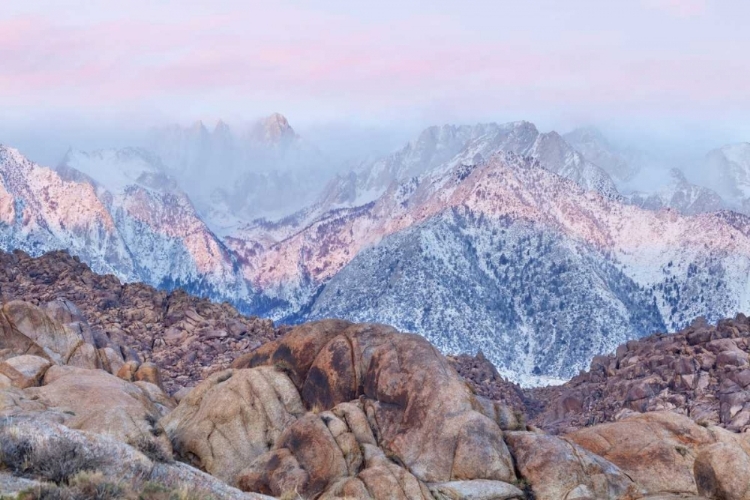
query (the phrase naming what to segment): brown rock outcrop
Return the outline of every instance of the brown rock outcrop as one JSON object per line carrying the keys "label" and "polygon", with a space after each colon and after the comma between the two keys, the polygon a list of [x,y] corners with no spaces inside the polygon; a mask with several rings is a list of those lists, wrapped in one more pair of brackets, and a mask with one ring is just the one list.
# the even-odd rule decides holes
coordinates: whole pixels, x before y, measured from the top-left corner
{"label": "brown rock outcrop", "polygon": [[[701,494],[726,488],[736,491],[740,486],[728,482],[727,476],[730,466],[721,461],[732,459],[737,471],[750,473],[744,462],[733,459],[748,457],[740,445],[740,438],[718,427],[706,428],[695,424],[690,418],[668,411],[629,415],[616,422],[581,429],[565,436],[572,441],[618,466],[650,494],[668,493]],[[697,488],[696,477],[703,487]]]}
{"label": "brown rock outcrop", "polygon": [[523,498],[524,496],[523,492],[514,486],[506,483],[496,481],[484,480],[472,480],[470,481],[456,481],[445,483],[436,483],[429,485],[429,489],[436,500],[507,500]]}
{"label": "brown rock outcrop", "polygon": [[715,325],[709,325],[702,319],[697,320],[689,327],[675,334],[658,334],[621,345],[613,355],[595,357],[588,372],[581,373],[562,386],[525,391],[527,399],[537,402],[528,406],[535,409],[531,417],[531,423],[555,433],[563,433],[594,424],[614,421],[623,410],[642,412],[669,410],[688,415],[695,421],[705,425],[717,425],[736,432],[750,431],[750,320],[741,314],[733,319],[722,320]]}
{"label": "brown rock outcrop", "polygon": [[[101,370],[90,370],[67,366],[52,366],[47,371],[42,386],[24,389],[25,397],[33,399],[47,409],[55,409],[65,416],[63,423],[70,428],[90,431],[110,435],[124,442],[137,439],[143,436],[150,436],[156,431],[154,422],[159,418],[160,413],[146,391],[134,385],[121,380]],[[170,444],[163,439],[165,447]]]}
{"label": "brown rock outcrop", "polygon": [[46,358],[58,364],[65,364],[83,341],[77,334],[52,319],[41,309],[29,303],[21,301],[12,301],[4,304],[1,311],[0,328],[2,332],[2,346],[14,354],[31,354]]}
{"label": "brown rock outcrop", "polygon": [[186,460],[231,484],[236,484],[237,474],[256,458],[270,449],[288,425],[305,412],[297,390],[287,376],[271,367],[254,370],[228,370],[216,373],[194,388],[166,418],[161,422],[176,447],[175,452]]}
{"label": "brown rock outcrop", "polygon": [[750,455],[739,446],[726,443],[717,443],[704,447],[698,454],[694,463],[694,474],[698,492],[710,498],[729,500],[745,500],[750,499]]}
{"label": "brown rock outcrop", "polygon": [[[124,469],[176,482],[182,476],[191,484],[205,483],[222,498],[250,498],[183,463],[171,463],[171,442],[178,457],[244,489],[282,497],[296,492],[304,498],[423,499],[659,499],[749,499],[750,433],[735,433],[750,428],[750,322],[743,316],[711,326],[699,321],[683,332],[628,342],[612,355],[594,358],[590,370],[561,387],[525,391],[505,381],[481,355],[444,357],[420,336],[400,333],[387,326],[330,320],[277,329],[268,321],[244,318],[226,304],[213,304],[177,291],[169,294],[138,285],[120,285],[113,277],[96,276],[65,253],[32,259],[18,252],[0,255],[0,289],[4,298],[27,298],[35,303],[12,302],[0,308],[0,416],[113,446],[113,460],[133,460]],[[532,422],[565,436],[546,435],[533,425],[525,426],[524,409],[531,413]],[[179,405],[161,389],[179,389]],[[149,440],[143,449],[155,459],[136,452],[144,436]],[[216,371],[233,361],[233,368]]]}
{"label": "brown rock outcrop", "polygon": [[481,351],[475,357],[464,354],[446,356],[450,363],[454,368],[466,381],[477,395],[504,407],[506,412],[516,420],[527,413],[527,402],[522,389],[517,385],[502,377],[492,363],[484,357]]}
{"label": "brown rock outcrop", "polygon": [[357,325],[328,320],[310,323],[294,329],[282,339],[265,345],[247,357],[238,358],[234,366],[276,365],[289,371],[308,408],[331,409],[336,405],[362,396],[366,413],[381,446],[387,453],[394,456],[422,481],[442,482],[460,479],[491,479],[510,482],[515,479],[512,464],[499,427],[482,413],[474,395],[443,356],[421,336],[400,333],[390,327],[369,324]]}
{"label": "brown rock outcrop", "polygon": [[516,479],[513,462],[497,422],[483,413],[483,406],[445,358],[421,336],[400,333],[387,326],[329,320],[304,324],[291,330],[286,336],[237,359],[231,371],[218,373],[196,387],[163,422],[179,454],[191,458],[201,467],[246,490],[278,495],[295,490],[305,497],[337,498],[354,495],[360,498],[433,498],[427,484],[456,482],[455,487],[472,488],[471,484],[459,485],[461,481],[484,480],[507,484],[502,491],[518,493],[508,484]]}
{"label": "brown rock outcrop", "polygon": [[[51,252],[35,259],[20,251],[9,253],[0,251],[0,298],[4,302],[21,300],[38,309],[54,325],[53,332],[62,324],[66,328],[56,336],[42,335],[46,342],[53,344],[55,356],[48,355],[44,348],[19,332],[9,316],[0,312],[0,345],[15,345],[12,350],[15,354],[32,354],[53,359],[58,364],[70,364],[87,368],[103,368],[115,375],[125,361],[133,361],[139,365],[144,362],[154,362],[159,368],[163,385],[168,392],[174,392],[185,386],[193,386],[213,372],[228,368],[236,355],[277,338],[283,330],[277,330],[270,320],[243,316],[228,303],[218,304],[190,295],[180,290],[165,292],[140,283],[122,284],[113,275],[97,275],[76,258],[62,251]],[[82,339],[85,344],[82,351],[71,352],[69,348]],[[22,315],[34,326],[34,317],[24,310]],[[86,345],[92,346],[99,351],[95,357]],[[5,357],[0,347],[0,362]]]}
{"label": "brown rock outcrop", "polygon": [[507,432],[506,440],[513,454],[518,471],[531,485],[536,500],[558,500],[609,499],[628,500],[642,498],[639,486],[624,472],[610,462],[586,450],[567,439],[549,435],[527,432]]}
{"label": "brown rock outcrop", "polygon": [[0,363],[0,373],[8,378],[11,382],[12,386],[22,389],[39,385],[48,368],[52,365],[52,362],[45,358],[39,356],[29,355],[23,355],[10,358]]}

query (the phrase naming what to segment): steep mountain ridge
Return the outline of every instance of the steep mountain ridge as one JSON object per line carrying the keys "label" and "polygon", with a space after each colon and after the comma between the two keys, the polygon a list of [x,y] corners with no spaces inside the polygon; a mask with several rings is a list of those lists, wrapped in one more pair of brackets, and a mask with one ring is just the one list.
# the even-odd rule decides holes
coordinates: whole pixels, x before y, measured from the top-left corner
{"label": "steep mountain ridge", "polygon": [[[270,313],[298,319],[333,315],[386,322],[420,331],[446,350],[480,348],[500,367],[521,376],[544,375],[571,376],[596,351],[605,352],[626,339],[683,324],[699,314],[715,318],[748,308],[747,278],[750,267],[750,238],[717,215],[681,216],[674,212],[645,210],[602,196],[542,168],[539,162],[503,152],[477,165],[460,164],[452,169],[423,175],[406,185],[392,186],[379,200],[359,208],[334,210],[301,231],[265,249],[256,248],[247,256],[246,278],[269,297]],[[580,305],[572,311],[560,310],[560,297],[545,292],[550,283],[560,282],[561,264],[569,275],[558,285],[577,292],[565,301]],[[563,363],[548,356],[552,347],[562,352]],[[514,352],[512,367],[501,352]],[[357,293],[342,293],[343,289],[358,289]]]}
{"label": "steep mountain ridge", "polygon": [[531,122],[522,121],[503,124],[492,123],[469,126],[455,126],[449,125],[429,127],[401,150],[384,158],[362,166],[359,171],[338,178],[329,185],[322,197],[320,204],[326,209],[364,205],[382,195],[392,183],[403,183],[437,168],[448,169],[460,163],[475,163],[500,151],[506,151],[538,159],[545,168],[574,181],[586,189],[596,190],[608,196],[617,196],[616,188],[605,172],[589,162],[579,153],[569,146],[557,132],[540,133]]}
{"label": "steep mountain ridge", "polygon": [[[547,377],[566,378],[587,365],[590,359],[628,339],[680,327],[701,314],[712,320],[749,308],[750,224],[745,216],[725,211],[686,216],[675,211],[639,208],[617,194],[606,174],[573,149],[556,133],[540,134],[530,122],[517,122],[512,124],[430,128],[404,149],[348,177],[353,197],[329,196],[288,217],[274,221],[257,220],[216,236],[175,177],[173,168],[138,150],[70,154],[54,173],[58,183],[87,192],[102,215],[81,218],[95,234],[86,240],[102,246],[102,234],[111,239],[112,260],[91,254],[92,245],[65,244],[82,233],[44,240],[34,249],[30,238],[18,233],[14,196],[1,197],[7,247],[39,252],[66,247],[101,270],[116,272],[119,277],[169,288],[182,285],[204,295],[236,304],[241,310],[295,322],[330,316],[385,322],[423,334],[447,352],[482,349],[504,374],[532,384]],[[281,143],[293,136],[287,121],[278,116],[268,130]],[[682,198],[688,207],[702,200],[688,185]],[[109,233],[97,230],[98,221],[110,221]],[[215,132],[227,138],[228,127],[220,122]],[[356,200],[363,187],[374,198]],[[47,188],[43,185],[32,190],[39,197]],[[110,267],[97,267],[99,261],[110,263]]]}
{"label": "steep mountain ridge", "polygon": [[576,129],[563,135],[564,140],[582,154],[588,160],[600,167],[618,183],[624,183],[633,179],[638,173],[641,167],[642,158],[640,158],[641,154],[635,151],[622,150],[612,145],[598,129],[591,127],[585,127]]}
{"label": "steep mountain ridge", "polygon": [[706,167],[710,176],[710,181],[716,190],[731,202],[736,204],[744,210],[747,210],[750,203],[750,143],[738,143],[724,146],[720,148],[713,150],[706,155]]}
{"label": "steep mountain ridge", "polygon": [[[239,301],[247,292],[231,253],[208,229],[195,212],[189,199],[147,156],[136,150],[98,152],[90,154],[71,151],[56,171],[28,162],[17,150],[0,146],[0,175],[2,179],[3,250],[23,249],[35,256],[53,249],[66,249],[90,263],[96,271],[114,274],[125,281],[143,281],[156,286],[184,286],[193,291],[215,297],[233,297]],[[111,171],[120,173],[110,177]]]}
{"label": "steep mountain ridge", "polygon": [[671,169],[670,174],[671,182],[657,191],[652,193],[638,192],[630,193],[624,197],[632,204],[651,210],[658,210],[664,208],[671,208],[687,215],[716,212],[730,208],[724,199],[716,192],[708,188],[689,182],[682,171],[678,169]]}

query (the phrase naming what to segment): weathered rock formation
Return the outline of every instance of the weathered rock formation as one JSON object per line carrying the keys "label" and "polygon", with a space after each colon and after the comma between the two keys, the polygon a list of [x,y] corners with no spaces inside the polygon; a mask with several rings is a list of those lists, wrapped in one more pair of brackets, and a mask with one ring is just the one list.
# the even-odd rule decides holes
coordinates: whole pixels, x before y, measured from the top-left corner
{"label": "weathered rock formation", "polygon": [[583,429],[562,437],[532,431],[500,417],[507,414],[508,405],[477,395],[444,358],[422,337],[400,333],[387,326],[327,320],[297,326],[284,337],[236,359],[232,369],[216,374],[195,388],[162,422],[174,445],[177,454],[242,489],[279,496],[295,490],[304,498],[440,499],[445,498],[534,498],[538,500],[635,499],[720,498],[746,500],[748,495],[743,478],[750,475],[747,435],[736,434],[719,427],[703,427],[684,416],[670,412],[621,414],[619,421]]}
{"label": "weathered rock formation", "polygon": [[502,402],[515,414],[515,418],[523,417],[527,411],[527,405],[533,403],[524,396],[523,390],[517,385],[502,377],[494,365],[479,351],[475,357],[465,354],[451,355],[447,356],[449,362],[454,368],[466,381],[475,393],[489,400]]}
{"label": "weathered rock formation", "polygon": [[[20,250],[12,253],[0,252],[0,297],[4,303],[20,300],[42,307],[58,323],[67,325],[79,336],[71,337],[69,333],[55,332],[36,324],[35,316],[27,316],[33,331],[39,331],[45,342],[62,343],[70,349],[83,337],[88,345],[78,355],[84,365],[93,357],[91,345],[99,351],[100,363],[110,372],[117,373],[123,360],[142,362],[151,361],[160,367],[165,389],[171,394],[184,387],[191,387],[214,371],[227,368],[237,354],[258,346],[281,335],[270,320],[242,316],[228,303],[218,304],[189,295],[179,290],[167,292],[139,283],[123,284],[112,275],[98,275],[75,257],[58,250],[33,259]],[[67,351],[60,354],[66,362],[71,353]],[[41,354],[45,346],[39,351],[29,351],[28,354]]]}
{"label": "weathered rock formation", "polygon": [[[259,500],[262,496],[245,494],[198,470],[173,461],[171,443],[158,421],[176,406],[176,402],[162,390],[159,371],[153,364],[122,360],[120,346],[110,343],[107,351],[87,342],[88,325],[60,311],[77,311],[71,303],[45,304],[42,308],[20,301],[6,303],[0,310],[0,451],[0,484],[8,487],[0,493],[4,495],[28,488],[37,489],[61,486],[47,481],[63,482],[71,479],[62,473],[95,469],[115,484],[123,482],[157,482],[162,486],[186,487],[210,494],[211,498]],[[8,471],[23,472],[38,476],[38,480],[7,481]],[[124,377],[123,367],[133,366],[134,377]]]}
{"label": "weathered rock formation", "polygon": [[647,412],[659,410],[669,410],[689,416],[694,421],[704,425],[717,425],[736,432],[750,431],[750,320],[741,314],[733,319],[723,320],[712,326],[701,319],[696,320],[690,327],[676,334],[659,334],[620,345],[614,354],[596,357],[592,362],[590,370],[579,375],[560,387],[529,391],[532,398],[545,404],[544,410],[532,418],[532,423],[552,432],[566,432],[585,426],[614,420],[619,413],[625,411]]}
{"label": "weathered rock formation", "polygon": [[484,479],[487,488],[493,484],[512,498],[522,493],[511,485],[516,479],[513,463],[495,416],[494,405],[482,404],[442,355],[421,336],[400,333],[384,325],[360,325],[334,320],[299,325],[284,337],[235,360],[232,370],[218,373],[194,389],[162,423],[180,455],[220,477],[247,490],[277,495],[296,490],[306,497],[391,498],[395,487],[396,498],[432,498],[430,488],[447,491],[471,485],[446,484]]}
{"label": "weathered rock formation", "polygon": [[689,418],[670,411],[659,411],[641,414],[633,412],[614,422],[581,429],[566,436],[568,440],[604,458],[617,466],[649,493],[702,494],[710,498],[739,500],[750,498],[750,454],[750,433],[737,434],[716,426],[701,427]]}
{"label": "weathered rock formation", "polygon": [[[252,499],[268,495],[290,498],[579,500],[687,499],[750,500],[750,433],[745,422],[750,322],[744,315],[711,327],[700,320],[678,335],[658,335],[622,346],[614,355],[595,358],[591,369],[561,387],[524,391],[504,380],[482,355],[444,357],[425,338],[381,325],[328,320],[278,330],[261,320],[240,317],[228,306],[207,303],[180,293],[167,294],[137,285],[112,285],[105,276],[78,281],[71,269],[86,277],[86,270],[64,254],[36,260],[5,254],[12,261],[0,273],[22,269],[10,282],[1,281],[3,297],[33,297],[34,303],[11,299],[0,308],[0,490],[3,494],[29,487],[41,488],[51,478],[25,465],[57,448],[64,450],[65,462],[93,464],[105,477],[183,485],[208,493],[209,498]],[[186,358],[170,366],[181,345],[158,342],[171,327],[195,321],[199,324],[268,326],[242,338],[215,337],[223,349],[206,349],[190,363]],[[104,308],[100,292],[116,297]],[[44,282],[50,282],[56,292],[44,292]],[[170,397],[164,386],[181,389]],[[199,372],[207,374],[195,387]],[[65,479],[52,479],[63,488]]]}

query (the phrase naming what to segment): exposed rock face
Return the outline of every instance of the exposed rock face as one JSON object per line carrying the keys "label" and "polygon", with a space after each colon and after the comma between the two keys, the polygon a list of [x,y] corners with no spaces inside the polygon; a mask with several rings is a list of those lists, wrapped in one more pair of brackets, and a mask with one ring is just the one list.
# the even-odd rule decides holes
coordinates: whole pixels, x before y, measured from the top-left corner
{"label": "exposed rock face", "polygon": [[56,363],[67,363],[77,349],[83,342],[82,338],[70,329],[66,329],[59,323],[53,320],[40,309],[28,303],[20,301],[11,301],[2,306],[2,323],[3,334],[13,351],[41,355]]}
{"label": "exposed rock face", "polygon": [[268,450],[269,446],[278,440],[283,430],[305,411],[295,387],[285,374],[269,367],[255,370],[228,370],[216,373],[200,384],[180,401],[180,405],[162,422],[168,434],[177,445],[179,455],[225,481],[233,483],[238,473],[255,458]]}
{"label": "exposed rock face", "polygon": [[[22,389],[39,385],[51,365],[67,365],[93,369],[102,368],[113,374],[117,373],[117,368],[123,364],[123,349],[113,342],[105,349],[96,349],[96,341],[88,324],[78,321],[62,324],[46,311],[50,311],[62,320],[71,319],[56,313],[56,303],[44,304],[40,307],[19,300],[15,300],[4,304],[0,310],[0,359],[5,359],[0,365],[0,373],[11,380],[13,386]],[[126,349],[124,354],[137,357],[135,353]],[[152,376],[158,378],[155,371]]]}
{"label": "exposed rock face", "polygon": [[29,355],[22,355],[8,359],[0,364],[0,373],[9,379],[14,387],[22,389],[38,385],[47,370],[53,364],[48,360],[39,356]]}
{"label": "exposed rock face", "polygon": [[196,387],[163,422],[179,454],[196,457],[197,464],[248,490],[277,495],[295,489],[305,496],[325,495],[329,498],[369,492],[364,498],[389,498],[394,486],[407,498],[432,498],[427,484],[481,479],[509,483],[516,479],[513,464],[498,423],[484,414],[482,405],[444,357],[421,336],[400,333],[387,326],[327,320],[300,325],[282,338],[235,360],[233,371],[220,373]]}
{"label": "exposed rock face", "polygon": [[725,443],[716,443],[701,450],[696,458],[694,465],[695,480],[698,492],[710,498],[720,498],[728,500],[741,500],[750,498],[750,455],[748,451],[748,439],[744,438],[745,446],[735,446]]}
{"label": "exposed rock face", "polygon": [[133,149],[101,151],[88,154],[71,150],[54,170],[31,162],[16,150],[0,145],[0,248],[6,250],[21,249],[36,255],[52,250],[66,249],[103,273],[110,272],[127,281],[143,281],[156,286],[179,283],[195,291],[216,297],[247,296],[247,289],[232,254],[196,213],[191,201],[169,176],[157,158],[141,150]]}
{"label": "exposed rock face", "polygon": [[669,412],[654,412],[627,418],[620,421],[582,429],[568,435],[569,439],[583,447],[609,460],[620,467],[631,477],[651,493],[673,492],[682,493],[697,493],[693,473],[696,450],[715,441],[710,431],[697,425],[691,419]]}
{"label": "exposed rock face", "polygon": [[[227,303],[217,304],[187,294],[179,290],[169,293],[141,284],[121,284],[113,275],[97,275],[77,259],[64,252],[52,252],[37,259],[18,251],[11,253],[0,252],[0,293],[2,300],[7,302],[0,314],[0,327],[3,345],[12,345],[15,352],[37,355],[51,360],[88,368],[102,367],[115,375],[126,362],[132,362],[128,369],[144,365],[140,375],[133,371],[132,378],[159,384],[146,362],[153,362],[159,367],[164,387],[171,393],[185,386],[192,386],[212,372],[228,367],[237,353],[255,347],[276,337],[278,333],[270,320],[242,316]],[[0,348],[0,361],[5,356]],[[12,300],[24,300],[24,304]]]}
{"label": "exposed rock face", "polygon": [[[64,422],[69,428],[92,431],[101,434],[109,434],[125,442],[160,431],[154,427],[154,422],[160,418],[161,413],[146,391],[101,370],[92,370],[80,368],[54,366],[47,371],[44,386],[26,389],[25,396],[49,408],[61,409],[65,415],[69,415]],[[169,447],[168,441],[162,439],[162,446]]]}
{"label": "exposed rock face", "polygon": [[622,471],[607,460],[588,452],[571,441],[554,436],[529,432],[508,432],[505,438],[512,452],[520,474],[530,482],[537,500],[576,499],[597,499],[602,498],[627,500],[641,497],[638,486]]}
{"label": "exposed rock face", "polygon": [[[141,477],[208,490],[218,498],[262,498],[235,489],[281,497],[296,492],[304,498],[535,500],[652,499],[747,500],[750,493],[750,434],[732,420],[744,411],[742,374],[748,369],[750,322],[742,315],[713,327],[701,322],[676,335],[659,335],[620,347],[615,355],[594,360],[595,369],[563,387],[527,392],[505,381],[483,356],[445,358],[426,339],[382,325],[326,320],[286,329],[278,339],[220,359],[234,359],[232,368],[215,372],[192,389],[180,389],[179,404],[163,391],[164,378],[153,350],[132,348],[122,320],[106,334],[88,322],[88,313],[99,319],[93,300],[118,300],[106,309],[109,319],[146,314],[160,309],[122,310],[128,286],[106,299],[99,297],[98,277],[73,291],[93,290],[80,308],[66,300],[47,301],[41,281],[66,270],[55,268],[34,286],[38,305],[13,301],[0,308],[0,417],[12,417],[14,439],[40,432],[36,442],[65,439],[80,443],[82,451],[99,459],[107,477]],[[205,321],[214,306],[181,309],[174,305],[202,303],[180,295],[156,316],[160,326],[175,313],[185,322]],[[543,410],[534,418],[564,436],[549,435],[524,424],[522,408]],[[655,392],[660,379],[682,380],[692,366],[695,381],[707,376],[708,386],[669,385]],[[0,479],[0,487],[18,488],[23,482]],[[654,402],[671,402],[674,412],[664,411]],[[172,460],[173,455],[213,475]],[[706,418],[705,408],[716,411],[716,421]],[[582,401],[574,391],[591,390]],[[586,426],[599,418],[610,423]],[[533,400],[529,394],[557,399]],[[617,394],[626,404],[613,405]]]}
{"label": "exposed rock face", "polygon": [[642,412],[668,409],[690,416],[694,421],[707,425],[717,425],[738,432],[750,430],[750,320],[740,313],[736,318],[719,321],[717,325],[710,325],[700,319],[679,333],[669,335],[659,334],[636,341],[630,341],[618,347],[615,354],[597,357],[592,361],[590,370],[577,376],[562,386],[530,392],[531,396],[548,402],[543,412],[532,419],[533,423],[553,432],[566,432],[586,425],[613,420],[623,410]]}
{"label": "exposed rock face", "polygon": [[[171,446],[156,423],[160,417],[176,405],[161,389],[159,371],[155,366],[145,363],[136,371],[150,374],[143,377],[142,386],[132,384],[102,369],[104,356],[72,328],[53,319],[45,310],[52,311],[55,317],[65,320],[75,319],[59,313],[61,309],[56,306],[40,308],[19,300],[4,304],[1,313],[3,318],[0,351],[5,359],[0,364],[0,373],[11,382],[2,395],[0,415],[18,417],[34,415],[45,420],[62,423],[70,428],[111,435],[124,442],[137,440],[145,436],[170,452]],[[113,343],[117,350],[112,349],[113,357],[122,363],[121,349]],[[23,354],[30,351],[39,352],[40,355]],[[88,358],[89,363],[81,363]]]}
{"label": "exposed rock face", "polygon": [[523,391],[519,386],[501,376],[493,364],[480,351],[475,357],[464,354],[447,357],[453,367],[466,381],[477,395],[497,403],[502,403],[504,407],[520,416],[526,414],[526,403]]}
{"label": "exposed rock face", "polygon": [[702,494],[712,498],[747,498],[750,473],[750,443],[746,434],[738,435],[717,427],[703,427],[696,424],[689,418],[672,412],[665,411],[630,415],[619,421],[582,429],[567,435],[567,439],[615,464],[642,487],[649,494],[677,493],[682,494]]}

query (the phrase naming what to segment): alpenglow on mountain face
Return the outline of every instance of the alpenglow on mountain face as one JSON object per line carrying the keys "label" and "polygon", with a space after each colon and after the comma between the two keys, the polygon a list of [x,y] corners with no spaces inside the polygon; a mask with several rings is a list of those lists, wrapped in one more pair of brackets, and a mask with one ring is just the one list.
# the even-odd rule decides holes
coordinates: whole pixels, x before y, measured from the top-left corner
{"label": "alpenglow on mountain face", "polygon": [[[446,352],[481,351],[516,381],[541,376],[568,377],[585,367],[594,355],[610,351],[625,340],[685,325],[701,314],[712,320],[750,309],[750,220],[742,214],[713,210],[721,205],[711,192],[695,188],[676,173],[674,186],[647,203],[632,196],[621,197],[608,174],[556,133],[541,133],[530,123],[431,127],[399,151],[363,165],[351,174],[334,178],[320,195],[294,214],[275,221],[253,220],[232,208],[232,197],[219,194],[196,202],[180,169],[204,168],[198,158],[208,150],[216,162],[224,152],[239,154],[235,144],[275,144],[282,149],[298,142],[287,121],[278,117],[268,126],[235,135],[221,122],[212,133],[199,126],[174,132],[172,142],[163,142],[164,151],[180,151],[169,159],[139,150],[71,152],[56,170],[39,167],[8,147],[0,149],[0,235],[3,249],[22,248],[34,254],[65,247],[100,271],[112,272],[124,280],[140,280],[163,287],[184,286],[215,299],[230,300],[246,312],[291,321],[328,317],[381,322],[423,334]],[[220,208],[234,223],[218,226]],[[661,208],[681,204],[683,212]],[[263,154],[273,155],[270,145]]]}
{"label": "alpenglow on mountain face", "polygon": [[189,199],[161,169],[156,159],[147,153],[134,149],[88,153],[70,151],[56,170],[41,167],[24,158],[17,150],[0,146],[0,208],[2,248],[6,250],[22,249],[35,256],[53,249],[65,249],[89,263],[97,272],[112,273],[127,281],[142,281],[159,286],[181,286],[215,298],[234,296],[241,298],[247,295],[245,284],[237,270],[235,258],[197,216]]}

